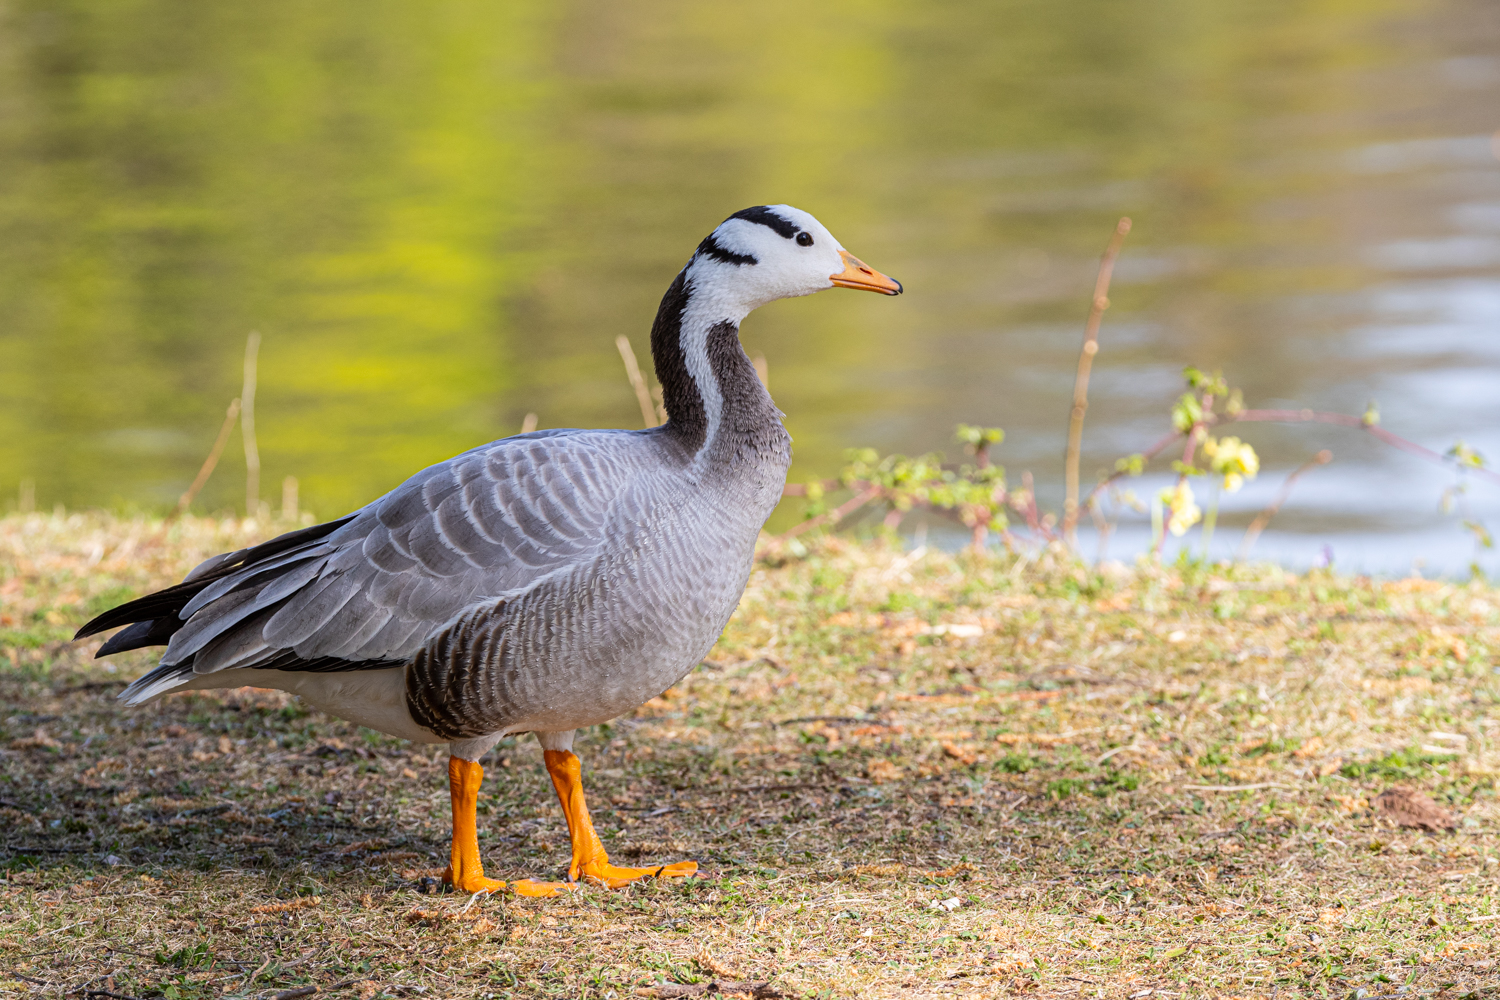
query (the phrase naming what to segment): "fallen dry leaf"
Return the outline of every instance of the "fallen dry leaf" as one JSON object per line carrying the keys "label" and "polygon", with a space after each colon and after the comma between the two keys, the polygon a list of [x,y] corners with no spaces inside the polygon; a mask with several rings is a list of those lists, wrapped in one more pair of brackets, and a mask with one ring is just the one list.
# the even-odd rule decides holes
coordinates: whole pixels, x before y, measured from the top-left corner
{"label": "fallen dry leaf", "polygon": [[410,851],[390,851],[370,855],[369,861],[390,864],[413,861],[422,857],[421,853]]}
{"label": "fallen dry leaf", "polygon": [[251,908],[250,912],[256,914],[270,914],[288,912],[318,906],[322,899],[318,896],[310,896],[286,902],[264,905]]}
{"label": "fallen dry leaf", "polygon": [[775,989],[767,982],[747,982],[720,980],[712,982],[695,984],[662,983],[654,987],[637,988],[636,994],[640,996],[666,998],[695,997],[711,994],[741,994],[760,999],[780,998],[784,995]]}
{"label": "fallen dry leaf", "polygon": [[375,851],[384,849],[388,845],[386,841],[381,839],[372,839],[349,844],[338,850],[337,854],[346,855],[362,851]]}
{"label": "fallen dry leaf", "polygon": [[1015,745],[1029,743],[1040,745],[1072,744],[1076,734],[1023,733],[1001,733],[995,737],[996,742],[1009,745]]}
{"label": "fallen dry leaf", "polygon": [[952,742],[944,742],[941,747],[947,756],[965,765],[973,765],[977,760],[977,754],[972,750]]}
{"label": "fallen dry leaf", "polygon": [[31,737],[18,738],[11,741],[10,748],[15,750],[26,749],[56,749],[62,746],[61,742],[49,736],[42,728],[37,728]]}
{"label": "fallen dry leaf", "polygon": [[405,869],[400,872],[400,876],[405,880],[415,881],[425,877],[436,878],[442,878],[445,874],[447,869],[434,868],[414,869]]}
{"label": "fallen dry leaf", "polygon": [[1441,807],[1432,799],[1418,790],[1401,786],[1386,790],[1374,799],[1373,803],[1378,810],[1402,827],[1435,831],[1456,829],[1457,817],[1451,812]]}
{"label": "fallen dry leaf", "polygon": [[716,959],[705,945],[696,956],[696,961],[715,976],[725,980],[740,980],[739,974],[729,969]]}
{"label": "fallen dry leaf", "polygon": [[1292,753],[1295,758],[1304,759],[1318,755],[1322,750],[1324,746],[1324,742],[1321,737],[1316,736],[1307,740]]}

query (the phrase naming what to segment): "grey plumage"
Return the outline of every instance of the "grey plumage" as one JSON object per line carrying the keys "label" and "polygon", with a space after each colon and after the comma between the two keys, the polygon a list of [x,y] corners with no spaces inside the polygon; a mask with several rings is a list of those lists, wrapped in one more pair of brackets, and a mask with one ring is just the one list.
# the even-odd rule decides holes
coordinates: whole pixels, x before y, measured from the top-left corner
{"label": "grey plumage", "polygon": [[[651,431],[547,431],[498,441],[430,468],[369,506],[328,537],[225,576],[192,598],[158,668],[135,683],[128,695],[146,692],[168,681],[229,669],[264,668],[289,652],[305,663],[333,656],[354,665],[412,661],[407,690],[419,722],[447,738],[469,737],[544,716],[548,729],[568,721],[560,705],[598,672],[612,718],[671,685],[713,643],[742,589],[756,532],[770,508],[748,509],[736,502],[742,473],[702,487],[683,475],[689,460],[666,427]],[[783,431],[770,453],[755,452],[754,475],[774,479],[784,474],[789,452]],[[638,683],[621,683],[618,674],[634,674]]]}
{"label": "grey plumage", "polygon": [[[506,731],[559,732],[601,722],[630,710],[673,684],[710,650],[735,607],[749,575],[756,535],[778,501],[790,459],[790,437],[738,340],[738,319],[762,300],[824,288],[837,245],[819,226],[821,258],[799,257],[759,267],[769,292],[732,297],[761,258],[780,254],[799,229],[773,210],[756,210],[766,218],[733,217],[715,233],[717,254],[700,250],[667,291],[652,330],[652,352],[670,420],[648,431],[549,430],[499,440],[432,466],[380,499],[333,524],[294,532],[261,546],[208,559],[178,585],[107,613],[83,628],[79,636],[134,622],[99,653],[167,642],[160,664],[121,695],[133,705],[191,681],[194,686],[243,670],[311,673],[404,667],[406,708],[415,724],[447,741],[465,740]],[[737,249],[732,237],[767,225],[776,231],[753,252]]]}

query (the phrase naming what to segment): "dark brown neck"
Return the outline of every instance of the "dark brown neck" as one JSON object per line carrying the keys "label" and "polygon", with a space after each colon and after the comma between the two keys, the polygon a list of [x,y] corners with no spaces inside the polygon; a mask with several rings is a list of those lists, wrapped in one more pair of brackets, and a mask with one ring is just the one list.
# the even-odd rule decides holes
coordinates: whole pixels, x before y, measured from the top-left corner
{"label": "dark brown neck", "polygon": [[696,453],[704,443],[709,426],[703,398],[687,367],[682,340],[682,319],[691,295],[684,270],[674,280],[662,300],[651,330],[651,348],[656,378],[662,389],[663,401],[668,417],[668,430],[691,453]]}

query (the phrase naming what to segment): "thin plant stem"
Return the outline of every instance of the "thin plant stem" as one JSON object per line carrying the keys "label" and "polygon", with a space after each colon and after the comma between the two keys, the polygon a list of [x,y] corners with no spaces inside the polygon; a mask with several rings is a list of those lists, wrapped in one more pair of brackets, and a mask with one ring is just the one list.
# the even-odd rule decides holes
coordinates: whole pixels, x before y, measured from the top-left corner
{"label": "thin plant stem", "polygon": [[1211,542],[1214,534],[1222,490],[1218,487],[1215,488],[1213,499],[1204,515],[1204,521],[1202,530],[1203,556],[1205,562],[1209,561]]}
{"label": "thin plant stem", "polygon": [[289,475],[283,478],[282,491],[282,516],[284,520],[295,521],[300,517],[299,492],[299,485],[296,477]]}
{"label": "thin plant stem", "polygon": [[[1246,410],[1222,418],[1220,422],[1319,422],[1360,429],[1391,446],[1427,460],[1441,464],[1453,464],[1451,459],[1356,416],[1344,414],[1304,409],[1300,410]],[[1500,472],[1489,469],[1463,466],[1462,471],[1500,485]]]}
{"label": "thin plant stem", "polygon": [[619,335],[616,339],[616,345],[624,363],[628,379],[635,393],[642,415],[644,424],[647,428],[658,426],[657,414],[644,376],[638,364],[635,354],[628,338],[624,335]]}
{"label": "thin plant stem", "polygon": [[1103,563],[1106,557],[1109,535],[1113,529],[1113,525],[1104,514],[1099,503],[1093,501],[1087,506],[1099,536],[1096,565]]}
{"label": "thin plant stem", "polygon": [[786,541],[808,530],[826,523],[836,524],[855,510],[880,496],[883,491],[880,486],[870,486],[843,504],[834,509],[800,523],[776,537],[777,541]]}
{"label": "thin plant stem", "polygon": [[185,513],[196,496],[206,484],[220,457],[241,409],[241,401],[237,398],[230,402],[222,425],[209,454],[189,487],[180,498],[174,516]]}
{"label": "thin plant stem", "polygon": [[1332,452],[1324,448],[1289,475],[1269,506],[1260,512],[1248,527],[1241,543],[1237,557],[1241,562],[1247,557],[1259,535],[1285,502],[1298,478],[1314,467],[1326,464],[1331,461]]}
{"label": "thin plant stem", "polygon": [[1076,528],[1078,517],[1079,467],[1083,427],[1088,404],[1088,387],[1093,359],[1099,348],[1098,336],[1103,314],[1109,305],[1108,294],[1113,268],[1124,239],[1130,231],[1132,223],[1128,216],[1120,219],[1101,259],[1076,373],[1065,460],[1065,496],[1062,531],[1068,545],[1076,543]]}
{"label": "thin plant stem", "polygon": [[[1180,487],[1188,477],[1187,468],[1192,466],[1200,429],[1205,426],[1206,420],[1198,420],[1185,434],[1186,440],[1181,461],[1184,468],[1173,487]],[[1213,395],[1206,392],[1202,398],[1202,412],[1207,415],[1212,413]],[[1171,509],[1167,510],[1165,526],[1169,529],[1175,516]],[[1165,539],[1165,530],[1156,545],[1156,553],[1159,558]]]}
{"label": "thin plant stem", "polygon": [[1152,498],[1151,510],[1152,530],[1152,551],[1159,558],[1164,543],[1165,529],[1165,524],[1163,508],[1163,502],[1158,494]]}
{"label": "thin plant stem", "polygon": [[254,417],[254,401],[257,379],[258,352],[261,336],[258,331],[252,331],[247,338],[244,363],[240,421],[243,439],[246,469],[246,516],[253,518],[258,516],[260,506],[259,497],[260,461],[256,439]]}
{"label": "thin plant stem", "polygon": [[[1159,440],[1141,454],[1144,461],[1149,462],[1180,438],[1182,433],[1174,430]],[[1082,502],[1082,506],[1086,507],[1093,502],[1100,492],[1115,482],[1129,474],[1125,471],[1117,471],[1103,479],[1091,489]]]}

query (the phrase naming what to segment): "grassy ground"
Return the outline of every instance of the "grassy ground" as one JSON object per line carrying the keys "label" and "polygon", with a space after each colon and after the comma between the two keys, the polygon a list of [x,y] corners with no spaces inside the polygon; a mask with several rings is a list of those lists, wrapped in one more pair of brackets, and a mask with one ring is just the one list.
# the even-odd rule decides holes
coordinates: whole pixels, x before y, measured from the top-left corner
{"label": "grassy ground", "polygon": [[[1387,993],[1500,996],[1499,593],[1485,586],[1288,574],[1274,568],[1142,568],[1095,575],[1056,559],[968,559],[825,539],[806,558],[758,568],[740,610],[709,662],[634,716],[580,735],[579,746],[600,832],[618,858],[699,859],[711,878],[538,900],[422,893],[446,852],[447,806],[442,749],[411,747],[317,714],[274,692],[190,693],[128,711],[113,696],[151,661],[134,653],[103,665],[66,639],[94,611],[180,576],[193,562],[268,531],[230,521],[151,522],[34,516],[0,522],[0,994],[55,994],[84,987],[130,997],[266,996],[303,986],[342,984],[340,996],[627,997],[726,978],[765,981],[790,996],[1313,997]],[[489,757],[480,841],[492,875],[554,877],[567,860],[567,832],[529,736]],[[1393,784],[1419,789],[1456,814],[1456,831],[1403,830],[1371,802]]]}

